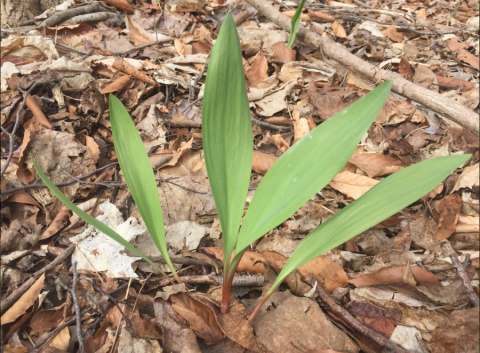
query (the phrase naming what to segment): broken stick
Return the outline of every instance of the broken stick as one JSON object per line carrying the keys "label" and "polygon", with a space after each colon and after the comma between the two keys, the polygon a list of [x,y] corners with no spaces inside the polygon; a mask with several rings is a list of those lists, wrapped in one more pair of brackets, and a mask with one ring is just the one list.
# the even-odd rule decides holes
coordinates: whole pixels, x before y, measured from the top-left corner
{"label": "broken stick", "polygon": [[[478,114],[459,103],[430,90],[417,85],[405,79],[399,74],[381,69],[359,58],[348,51],[341,45],[335,42],[328,37],[324,37],[299,25],[297,36],[298,39],[316,48],[320,48],[322,54],[374,82],[391,79],[393,80],[392,91],[396,92],[429,108],[441,116],[446,118],[466,128],[478,136],[479,133],[479,121]],[[259,13],[285,30],[290,32],[291,28],[290,19],[273,7],[269,1],[259,0],[245,0],[251,5],[257,9]]]}

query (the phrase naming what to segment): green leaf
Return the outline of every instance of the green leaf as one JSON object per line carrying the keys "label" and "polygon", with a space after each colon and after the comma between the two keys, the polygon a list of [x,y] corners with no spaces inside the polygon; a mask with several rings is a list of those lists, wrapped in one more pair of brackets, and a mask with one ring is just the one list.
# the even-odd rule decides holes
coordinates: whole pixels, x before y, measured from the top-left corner
{"label": "green leaf", "polygon": [[244,252],[250,244],[287,219],[330,181],[341,169],[345,165],[357,146],[362,137],[378,115],[389,94],[392,82],[387,81],[359,100],[335,115],[310,132],[286,151],[275,163],[266,174],[257,189],[245,216],[238,238],[233,266],[237,264]]}
{"label": "green leaf", "polygon": [[140,136],[128,112],[119,99],[110,94],[109,102],[113,139],[118,160],[127,184],[132,196],[152,239],[162,255],[174,276],[178,279],[178,276],[170,260],[167,250],[161,205],[157,185],[151,164]]}
{"label": "green leaf", "polygon": [[40,178],[43,182],[53,194],[75,214],[83,220],[111,238],[135,254],[142,258],[166,277],[159,267],[127,241],[120,235],[103,223],[80,209],[63,194],[48,178],[37,164],[32,155],[31,157],[34,167]]}
{"label": "green leaf", "polygon": [[337,213],[310,233],[296,248],[266,295],[270,295],[292,271],[316,257],[347,241],[353,237],[377,224],[416,201],[439,185],[446,177],[462,164],[469,160],[472,155],[462,155],[460,156],[449,156],[430,159],[401,170],[386,178],[372,188],[361,197]]}
{"label": "green leaf", "polygon": [[302,11],[306,0],[302,0],[297,9],[291,21],[291,30],[287,46],[290,48],[293,44],[294,43],[300,22]]}
{"label": "green leaf", "polygon": [[213,195],[218,212],[223,236],[224,258],[224,266],[228,269],[230,257],[235,245],[248,190],[253,154],[253,139],[249,107],[239,39],[232,15],[229,13],[221,27],[220,31],[212,51],[206,81],[202,112],[202,128],[204,152],[207,172]]}

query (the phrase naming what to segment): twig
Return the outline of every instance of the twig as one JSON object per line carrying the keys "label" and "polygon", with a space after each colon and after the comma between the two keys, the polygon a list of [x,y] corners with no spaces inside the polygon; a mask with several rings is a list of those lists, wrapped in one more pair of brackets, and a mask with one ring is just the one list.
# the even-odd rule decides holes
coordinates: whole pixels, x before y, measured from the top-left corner
{"label": "twig", "polygon": [[321,299],[330,306],[332,312],[339,316],[349,324],[356,330],[366,336],[372,339],[390,352],[395,353],[412,353],[398,346],[378,332],[374,331],[367,327],[362,324],[357,320],[346,310],[342,306],[338,304],[331,298],[327,294],[316,281],[315,277],[311,273],[307,277],[308,282],[313,286],[311,287],[316,287],[316,290]]}
{"label": "twig", "polygon": [[173,41],[173,38],[169,37],[164,37],[166,38],[160,38],[157,43],[157,41],[145,43],[123,51],[121,51],[113,52],[117,55],[125,55],[135,51],[138,50],[155,45],[159,43],[164,43]]}
{"label": "twig", "polygon": [[127,185],[124,183],[112,183],[94,182],[90,182],[84,181],[74,176],[69,173],[64,169],[61,167],[58,168],[66,175],[77,182],[78,182],[81,184],[98,185],[108,187],[121,187]]}
{"label": "twig", "polygon": [[72,8],[54,13],[54,14],[40,23],[39,27],[51,27],[61,23],[73,17],[84,14],[89,14],[91,13],[107,11],[107,9],[96,2],[88,5],[74,8]]}
{"label": "twig", "polygon": [[95,290],[100,292],[105,295],[108,296],[111,301],[112,301],[119,311],[122,317],[123,317],[127,324],[131,337],[134,337],[134,332],[131,321],[130,320],[120,308],[118,300],[98,286],[94,279],[93,281],[90,282]]}
{"label": "twig", "polygon": [[470,301],[475,307],[479,307],[480,303],[479,299],[475,293],[469,279],[464,267],[460,261],[457,254],[452,248],[447,239],[442,242],[442,247],[445,247],[448,254],[453,264],[457,269],[459,275],[463,281],[466,295],[467,295]]}
{"label": "twig", "polygon": [[35,88],[40,85],[44,84],[58,81],[58,79],[55,80],[34,82],[27,91],[24,92],[24,98],[18,110],[17,111],[14,126],[11,132],[8,132],[2,125],[1,128],[2,132],[8,136],[9,140],[9,150],[7,159],[5,163],[0,172],[0,176],[3,176],[6,171],[13,156],[14,150],[13,152],[13,147],[15,135],[20,123],[20,116],[26,105],[30,92]]}
{"label": "twig", "polygon": [[75,248],[75,244],[73,243],[66,249],[53,261],[51,263],[40,270],[34,273],[33,277],[26,281],[22,286],[17,289],[0,303],[0,313],[2,314],[12,306],[38,279],[44,273],[49,270],[54,268],[65,260],[69,256],[72,254]]}
{"label": "twig", "polygon": [[[212,274],[211,275],[183,276],[180,277],[183,283],[198,284],[204,284],[221,285],[223,282],[223,277]],[[264,276],[250,275],[243,275],[239,276],[235,276],[233,279],[232,286],[263,286],[264,280]],[[167,279],[160,281],[160,286],[164,286],[170,283]]]}
{"label": "twig", "polygon": [[87,55],[89,52],[79,49],[75,48],[65,44],[57,42],[55,45],[58,46],[63,49],[67,50],[83,55]]}
{"label": "twig", "polygon": [[288,126],[284,127],[275,125],[265,122],[258,120],[252,117],[251,116],[251,121],[260,126],[262,126],[273,130],[282,131],[290,130],[294,127],[291,126]]}
{"label": "twig", "polygon": [[78,24],[96,22],[109,20],[109,22],[115,22],[115,25],[119,26],[123,26],[124,22],[123,18],[119,14],[111,12],[105,11],[97,12],[79,15],[73,17],[66,21],[61,24],[64,25],[74,25]]}
{"label": "twig", "polygon": [[[76,317],[74,317],[74,318],[57,327],[49,333],[49,335],[42,340],[36,344],[34,348],[38,350],[38,349],[50,340],[56,333],[60,331],[64,328],[72,324],[76,321]],[[108,295],[111,295],[121,290],[126,287],[129,283],[124,283],[124,284],[120,286],[114,290],[108,293]],[[95,308],[91,307],[81,312],[80,316],[82,317],[89,312]]]}
{"label": "twig", "polygon": [[[193,87],[198,85],[198,84],[200,80],[203,76],[207,67],[208,67],[209,57],[209,55],[202,69],[197,76],[195,80],[193,85],[191,85],[189,91],[188,101],[190,104],[191,97],[193,93]],[[188,108],[187,106],[182,113],[184,113]]]}
{"label": "twig", "polygon": [[76,324],[77,338],[79,345],[79,353],[85,353],[85,347],[82,329],[81,324],[82,324],[81,317],[81,309],[79,301],[76,292],[78,280],[78,274],[76,269],[77,265],[77,261],[72,264],[73,279],[72,286],[73,287],[69,287],[60,280],[59,282],[62,287],[66,290],[70,292],[75,308]]}
{"label": "twig", "polygon": [[[170,256],[171,263],[178,264],[190,265],[207,266],[212,266],[212,264],[206,262],[198,259],[176,256]],[[163,264],[167,264],[166,263],[165,259],[161,256],[150,256],[149,259],[154,262],[158,262]],[[138,261],[146,261],[142,259]]]}

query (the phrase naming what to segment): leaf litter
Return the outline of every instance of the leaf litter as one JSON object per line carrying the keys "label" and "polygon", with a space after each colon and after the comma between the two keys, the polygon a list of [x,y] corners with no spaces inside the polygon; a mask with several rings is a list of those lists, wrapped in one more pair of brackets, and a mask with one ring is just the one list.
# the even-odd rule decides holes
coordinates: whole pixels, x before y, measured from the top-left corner
{"label": "leaf litter", "polygon": [[[478,136],[413,101],[393,93],[344,169],[288,220],[258,241],[244,256],[237,271],[240,278],[260,273],[265,279],[263,287],[248,286],[238,290],[227,315],[219,314],[219,288],[207,274],[218,270],[217,261],[223,261],[221,229],[206,175],[201,136],[201,101],[208,56],[227,10],[232,11],[238,27],[245,65],[255,147],[248,203],[258,184],[276,159],[309,131],[367,93],[375,85],[324,57],[321,52],[298,41],[287,49],[288,32],[259,16],[254,1],[172,1],[131,3],[127,1],[108,0],[109,10],[122,15],[125,29],[103,22],[55,27],[28,33],[21,27],[8,30],[1,44],[2,68],[2,169],[10,158],[2,178],[2,333],[6,351],[26,352],[38,345],[41,351],[78,352],[72,297],[59,284],[71,285],[71,262],[78,262],[80,309],[89,311],[82,316],[86,351],[134,352],[335,352],[379,351],[383,348],[322,305],[305,277],[312,273],[320,286],[362,324],[411,352],[478,351],[478,309],[472,308],[461,276],[443,242],[448,242],[463,263],[465,275],[477,297],[479,285],[479,211]],[[478,113],[478,2],[459,3],[393,3],[384,8],[370,1],[370,7],[347,1],[306,4],[301,20],[309,29],[332,38],[363,60],[399,73],[408,80],[457,101]],[[416,162],[438,156],[471,153],[475,156],[430,194],[379,225],[299,268],[263,308],[252,324],[245,320],[261,294],[272,284],[272,273],[280,271],[301,238],[385,177]],[[113,92],[130,110],[159,182],[158,192],[163,206],[169,252],[182,260],[175,264],[188,286],[171,291],[153,269],[74,216],[36,182],[30,153],[73,202],[106,222],[145,253],[159,260],[141,219],[118,168],[104,95]],[[40,275],[42,270],[74,242],[74,254]],[[35,25],[54,14],[72,7],[69,0],[37,18]],[[281,0],[276,6],[284,15],[293,16],[295,3]],[[18,120],[18,126],[11,145],[7,134]],[[24,292],[21,286],[28,276],[35,279]],[[400,23],[410,22],[414,15],[416,30]],[[4,309],[5,298],[16,298]],[[28,89],[26,109],[21,100]],[[51,336],[54,329],[68,323]]]}

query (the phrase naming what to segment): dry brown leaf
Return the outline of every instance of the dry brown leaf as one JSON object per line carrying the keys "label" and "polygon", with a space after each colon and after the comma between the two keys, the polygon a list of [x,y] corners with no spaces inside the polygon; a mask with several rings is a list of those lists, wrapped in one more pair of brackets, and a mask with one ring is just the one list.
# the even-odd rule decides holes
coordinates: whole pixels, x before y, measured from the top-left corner
{"label": "dry brown leaf", "polygon": [[10,195],[5,201],[18,203],[32,205],[41,208],[41,207],[35,199],[29,194],[24,190],[20,190]]}
{"label": "dry brown leaf", "polygon": [[52,236],[62,229],[66,224],[70,217],[70,210],[65,206],[63,206],[59,213],[56,216],[42,235],[41,240],[50,238]]}
{"label": "dry brown leaf", "polygon": [[31,328],[38,332],[47,332],[55,328],[63,321],[64,315],[64,308],[65,304],[56,307],[52,309],[44,310],[40,310],[35,313],[32,318],[30,322]]}
{"label": "dry brown leaf", "polygon": [[318,22],[334,22],[335,20],[335,18],[328,13],[327,12],[319,11],[309,11],[308,13],[309,17],[313,20],[318,20]]}
{"label": "dry brown leaf", "polygon": [[[292,19],[296,12],[296,10],[290,10],[282,12],[282,14]],[[301,21],[310,21],[311,19],[308,14],[301,13]]]}
{"label": "dry brown leaf", "polygon": [[425,18],[427,17],[427,13],[426,8],[422,7],[415,15],[416,18]]}
{"label": "dry brown leaf", "polygon": [[431,353],[439,353],[462,352],[467,353],[479,351],[479,312],[478,308],[469,308],[471,309],[457,310],[451,313],[449,317],[449,323],[443,327],[438,327],[433,331],[432,336],[427,345],[428,348]]}
{"label": "dry brown leaf", "polygon": [[455,185],[452,191],[453,192],[462,188],[471,188],[475,186],[479,186],[479,181],[480,177],[479,170],[480,167],[478,162],[477,164],[470,166],[464,168],[464,169],[456,181]]}
{"label": "dry brown leaf", "polygon": [[429,89],[438,92],[438,86],[433,84],[438,84],[437,77],[433,72],[433,71],[426,67],[422,65],[419,65],[416,69],[414,75],[412,79],[412,82],[419,85],[420,86],[425,88],[429,87]]}
{"label": "dry brown leaf", "polygon": [[186,293],[177,293],[170,296],[173,309],[186,320],[188,321],[191,327],[197,335],[205,340],[205,343],[209,345],[217,343],[224,337],[223,333],[218,325],[214,314],[211,309],[204,304],[194,299]]}
{"label": "dry brown leaf", "polygon": [[437,75],[437,79],[438,83],[443,85],[450,86],[454,86],[452,87],[445,87],[445,89],[455,90],[459,90],[462,92],[469,90],[477,84],[476,82],[472,82],[466,81],[461,80],[450,77],[446,77],[440,76]]}
{"label": "dry brown leaf", "polygon": [[403,33],[397,31],[397,29],[395,26],[391,26],[386,29],[380,32],[382,33],[393,41],[398,43],[402,42],[403,38]]}
{"label": "dry brown leaf", "polygon": [[258,151],[254,151],[253,156],[252,169],[256,172],[261,174],[265,174],[275,162],[278,158],[269,154],[263,153]]}
{"label": "dry brown leaf", "polygon": [[61,331],[56,334],[53,339],[49,342],[49,346],[65,352],[68,351],[70,340],[70,334],[69,329],[68,327],[64,327]]}
{"label": "dry brown leaf", "polygon": [[351,279],[348,282],[354,285],[358,288],[366,287],[383,284],[405,283],[405,278],[411,271],[414,281],[420,283],[439,283],[437,277],[432,273],[418,266],[408,266],[405,265],[401,266],[394,266],[383,268],[375,273],[361,275],[357,278]]}
{"label": "dry brown leaf", "polygon": [[201,353],[199,346],[198,348],[197,338],[190,327],[188,322],[179,315],[172,307],[170,303],[162,299],[158,298],[154,300],[155,318],[155,323],[161,327],[164,333],[162,341],[162,346],[165,352]]}
{"label": "dry brown leaf", "polygon": [[335,326],[322,311],[318,305],[314,305],[310,299],[293,296],[289,291],[282,292],[276,291],[261,309],[253,321],[253,325],[258,343],[264,347],[267,352],[284,353],[304,353],[310,350],[329,349],[342,352],[358,353],[359,349],[346,333]]}
{"label": "dry brown leaf", "polygon": [[134,12],[134,10],[130,3],[126,0],[105,0],[106,4],[107,3],[123,10],[129,14],[135,13]]}
{"label": "dry brown leaf", "polygon": [[[263,255],[253,251],[246,251],[242,257],[240,261],[236,270],[237,272],[260,273],[264,274],[265,268],[264,264],[266,261]],[[223,262],[223,249],[221,248],[208,247],[203,249],[207,254],[215,256],[219,260]]]}
{"label": "dry brown leaf", "polygon": [[368,175],[370,178],[392,174],[395,172],[404,168],[403,163],[400,161],[388,156],[376,153],[355,153],[348,161],[353,164]]}
{"label": "dry brown leaf", "polygon": [[276,125],[289,126],[293,126],[293,121],[287,118],[283,117],[270,117],[272,118],[268,118],[264,119],[265,122]]}
{"label": "dry brown leaf", "polygon": [[294,139],[293,143],[297,142],[307,134],[310,132],[309,120],[305,117],[301,117],[300,115],[300,111],[296,109],[294,109],[292,116],[293,117],[294,125]]}
{"label": "dry brown leaf", "polygon": [[295,61],[296,55],[296,50],[287,47],[285,43],[286,42],[281,41],[276,43],[270,48],[273,53],[273,58],[279,60],[288,62],[291,61]]}
{"label": "dry brown leaf", "polygon": [[[306,278],[308,274],[314,275],[317,280],[328,293],[332,293],[337,287],[344,287],[348,285],[348,279],[347,275],[340,264],[334,262],[324,255],[317,257],[298,268],[297,271],[301,274],[303,278]],[[288,260],[288,258],[274,251],[264,251],[262,254],[271,267],[278,273],[283,267]]]}
{"label": "dry brown leaf", "polygon": [[155,41],[155,36],[149,33],[134,20],[129,16],[127,16],[127,22],[129,33],[130,40],[137,46],[143,44],[144,44]]}
{"label": "dry brown leaf", "polygon": [[87,149],[91,150],[92,154],[92,159],[96,165],[97,161],[98,162],[100,155],[100,150],[99,146],[96,141],[95,143],[95,139],[89,136],[85,136],[86,140],[85,146],[86,144]]}
{"label": "dry brown leaf", "polygon": [[267,60],[263,55],[259,54],[255,58],[250,66],[246,68],[245,73],[247,77],[249,87],[256,87],[262,81],[268,78],[267,69],[268,71],[268,64]]}
{"label": "dry brown leaf", "polygon": [[379,182],[379,181],[373,179],[363,175],[354,173],[347,171],[345,171],[338,174],[329,184],[333,188],[338,191],[353,199],[357,199],[364,194],[371,188]]}
{"label": "dry brown leaf", "polygon": [[27,347],[22,346],[8,345],[7,344],[3,346],[4,349],[4,353],[27,353],[28,351]]}
{"label": "dry brown leaf", "polygon": [[412,67],[410,63],[407,55],[404,55],[401,59],[400,63],[399,64],[399,72],[405,79],[410,80],[412,79],[415,73],[415,71]]}
{"label": "dry brown leaf", "polygon": [[10,323],[14,321],[22,315],[34,304],[43,288],[45,278],[45,274],[42,274],[36,282],[30,287],[28,291],[23,294],[17,302],[7,311],[1,316],[1,321],[2,325]]}
{"label": "dry brown leaf", "polygon": [[105,94],[122,91],[123,89],[127,87],[130,82],[131,76],[127,75],[123,75],[116,79],[108,85],[102,89],[101,88],[100,93]]}
{"label": "dry brown leaf", "polygon": [[442,200],[438,206],[440,210],[440,215],[438,223],[438,227],[436,232],[434,236],[437,241],[448,239],[455,231],[456,226],[458,221],[463,201],[461,197],[457,194],[452,194],[447,196]]}
{"label": "dry brown leaf", "polygon": [[338,21],[334,21],[332,25],[333,32],[334,32],[337,37],[342,38],[347,38],[347,36],[346,32],[344,28]]}
{"label": "dry brown leaf", "polygon": [[342,110],[356,101],[360,98],[356,91],[353,92],[343,87],[329,87],[317,88],[313,80],[311,80],[308,89],[308,96],[310,101],[314,106],[318,115],[324,120],[326,120]]}

